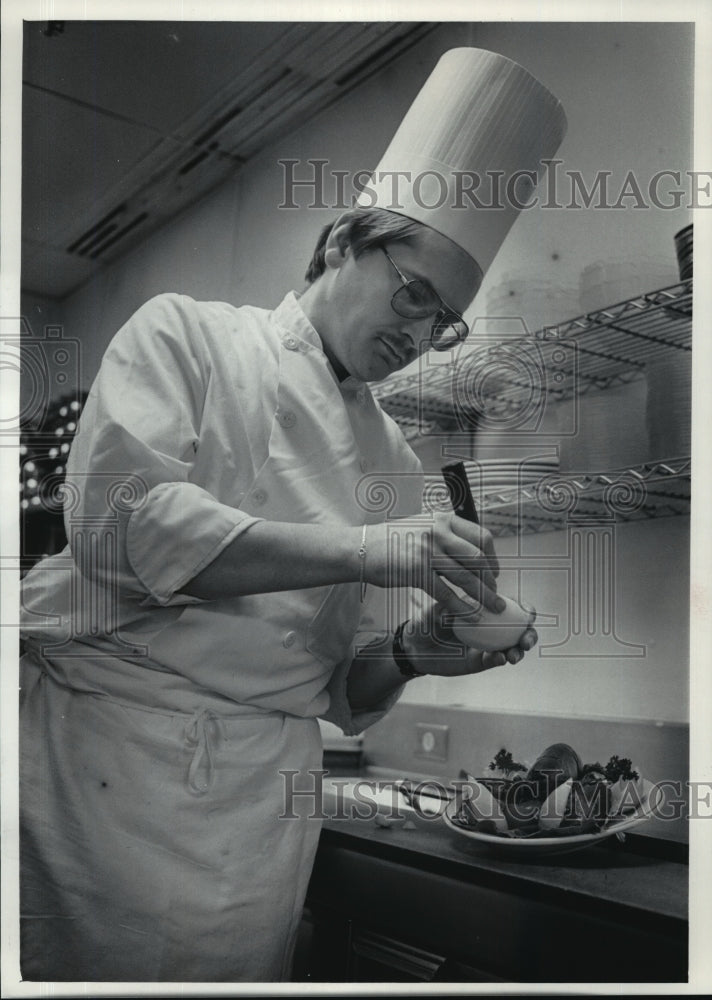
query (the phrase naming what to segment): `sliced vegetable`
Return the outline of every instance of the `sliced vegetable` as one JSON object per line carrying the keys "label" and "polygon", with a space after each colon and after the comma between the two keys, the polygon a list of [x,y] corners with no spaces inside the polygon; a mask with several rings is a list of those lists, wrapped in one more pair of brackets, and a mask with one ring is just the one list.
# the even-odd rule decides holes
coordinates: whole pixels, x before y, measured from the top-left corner
{"label": "sliced vegetable", "polygon": [[463,788],[463,792],[467,791],[460,807],[460,814],[467,820],[474,823],[478,823],[482,821],[491,821],[494,825],[497,832],[506,832],[508,828],[507,820],[500,803],[482,783],[475,780]]}
{"label": "sliced vegetable", "polygon": [[574,779],[569,778],[553,790],[546,798],[539,813],[539,827],[544,830],[552,830],[561,826],[566,813]]}
{"label": "sliced vegetable", "polygon": [[609,790],[610,797],[609,810],[609,816],[624,815],[635,812],[643,806],[646,796],[643,781],[640,777],[629,779],[620,777],[616,782],[610,785]]}
{"label": "sliced vegetable", "polygon": [[566,818],[575,821],[591,823],[598,827],[605,822],[610,810],[610,787],[605,778],[594,778],[595,772],[590,772],[583,780],[574,782],[568,804]]}

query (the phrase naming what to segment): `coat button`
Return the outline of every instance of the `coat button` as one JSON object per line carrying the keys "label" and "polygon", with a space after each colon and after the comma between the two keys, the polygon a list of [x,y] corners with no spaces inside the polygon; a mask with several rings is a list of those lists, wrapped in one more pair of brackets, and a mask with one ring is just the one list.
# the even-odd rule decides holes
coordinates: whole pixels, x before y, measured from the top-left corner
{"label": "coat button", "polygon": [[267,492],[261,489],[256,489],[251,495],[252,502],[256,505],[260,506],[264,504],[267,499]]}
{"label": "coat button", "polygon": [[295,631],[288,631],[284,636],[283,641],[283,645],[286,649],[294,645],[297,636]]}
{"label": "coat button", "polygon": [[293,351],[298,349],[298,342],[295,338],[291,336],[287,336],[283,342],[285,347],[289,350]]}
{"label": "coat button", "polygon": [[296,416],[294,412],[288,410],[277,413],[277,419],[280,425],[285,428],[291,428],[296,422]]}

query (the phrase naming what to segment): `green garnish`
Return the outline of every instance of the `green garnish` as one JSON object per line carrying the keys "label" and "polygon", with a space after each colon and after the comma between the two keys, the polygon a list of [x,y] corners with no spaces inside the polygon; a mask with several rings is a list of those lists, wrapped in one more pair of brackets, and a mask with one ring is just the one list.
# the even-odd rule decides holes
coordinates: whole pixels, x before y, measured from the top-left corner
{"label": "green garnish", "polygon": [[507,775],[517,772],[522,772],[527,770],[526,766],[513,760],[511,752],[502,747],[497,753],[489,764],[489,770],[500,770]]}
{"label": "green garnish", "polygon": [[613,755],[605,766],[601,765],[599,762],[584,765],[582,772],[582,777],[591,772],[597,772],[603,774],[609,783],[614,783],[621,778],[625,780],[637,780],[640,776],[638,772],[633,769],[631,759]]}

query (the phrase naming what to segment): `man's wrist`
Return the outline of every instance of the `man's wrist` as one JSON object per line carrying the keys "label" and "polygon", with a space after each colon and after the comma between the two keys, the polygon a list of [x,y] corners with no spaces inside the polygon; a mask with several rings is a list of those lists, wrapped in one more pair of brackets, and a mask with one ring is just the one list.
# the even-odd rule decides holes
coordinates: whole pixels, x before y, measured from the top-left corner
{"label": "man's wrist", "polygon": [[463,643],[449,630],[429,632],[407,621],[402,627],[402,647],[404,656],[412,669],[409,677],[430,675],[443,676],[477,673],[484,669],[482,661],[482,652]]}
{"label": "man's wrist", "polygon": [[408,641],[409,632],[407,630],[410,621],[406,620],[399,625],[394,634],[392,650],[393,657],[401,675],[408,680],[418,677],[423,676],[425,672],[416,668],[413,662],[415,658],[412,646]]}

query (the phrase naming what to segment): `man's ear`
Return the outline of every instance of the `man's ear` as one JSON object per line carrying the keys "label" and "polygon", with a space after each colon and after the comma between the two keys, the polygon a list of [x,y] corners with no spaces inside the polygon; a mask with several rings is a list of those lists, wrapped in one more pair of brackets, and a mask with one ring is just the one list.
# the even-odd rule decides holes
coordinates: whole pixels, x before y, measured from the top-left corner
{"label": "man's ear", "polygon": [[350,245],[350,232],[351,228],[348,213],[340,217],[334,224],[326,242],[324,259],[327,266],[333,268],[339,268],[351,252]]}
{"label": "man's ear", "polygon": [[334,269],[338,269],[343,263],[345,255],[341,250],[339,246],[332,246],[325,249],[324,260],[327,267]]}

